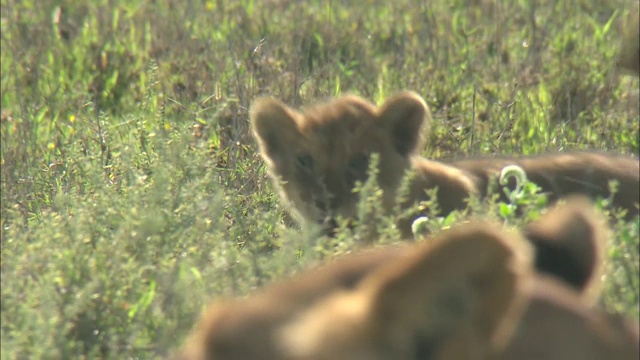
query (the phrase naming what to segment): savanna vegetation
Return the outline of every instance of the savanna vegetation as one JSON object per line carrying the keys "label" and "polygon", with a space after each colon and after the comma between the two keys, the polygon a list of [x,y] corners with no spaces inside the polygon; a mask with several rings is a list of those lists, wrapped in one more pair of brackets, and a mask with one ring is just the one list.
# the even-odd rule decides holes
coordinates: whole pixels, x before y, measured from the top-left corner
{"label": "savanna vegetation", "polygon": [[[615,66],[625,17],[637,9],[632,2],[619,0],[417,1],[290,1],[286,0],[184,1],[98,0],[86,3],[67,0],[2,0],[1,5],[1,276],[1,355],[3,359],[157,358],[169,354],[181,344],[201,310],[214,297],[241,295],[315,263],[359,248],[364,236],[345,227],[334,239],[319,236],[318,228],[300,230],[271,186],[249,130],[248,111],[255,97],[269,94],[297,107],[330,96],[352,92],[378,102],[400,90],[414,90],[424,97],[435,116],[423,155],[438,159],[497,154],[526,154],[574,149],[597,149],[639,155],[638,78],[621,74]],[[602,198],[597,205],[610,216],[613,222],[602,307],[638,319],[640,220],[624,221]],[[540,216],[546,200],[529,186],[508,205],[491,199],[471,204],[474,216],[462,211],[441,219],[435,212],[424,225],[433,233],[471,216],[495,218],[510,226],[520,226]],[[368,183],[361,187],[363,221],[381,227],[375,245],[398,242],[397,231],[378,213],[376,185]]]}

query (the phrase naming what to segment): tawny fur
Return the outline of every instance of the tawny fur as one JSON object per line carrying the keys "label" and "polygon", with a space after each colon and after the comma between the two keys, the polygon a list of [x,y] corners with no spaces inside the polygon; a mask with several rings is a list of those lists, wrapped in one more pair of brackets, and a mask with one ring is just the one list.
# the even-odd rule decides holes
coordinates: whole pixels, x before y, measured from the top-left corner
{"label": "tawny fur", "polygon": [[[251,111],[253,133],[260,147],[260,153],[268,164],[269,172],[282,196],[304,222],[321,223],[339,216],[349,219],[356,219],[358,195],[352,191],[357,180],[365,182],[371,153],[379,153],[378,184],[383,191],[383,205],[388,212],[396,205],[397,191],[406,172],[413,169],[416,175],[411,185],[408,200],[402,205],[407,206],[428,198],[424,191],[438,187],[437,202],[442,215],[467,207],[467,199],[474,194],[485,196],[490,178],[497,176],[505,165],[519,165],[525,170],[529,179],[535,182],[554,200],[573,193],[606,198],[610,197],[609,180],[618,180],[619,188],[613,199],[613,206],[626,209],[629,218],[639,214],[640,188],[640,165],[637,157],[589,152],[562,153],[520,158],[475,159],[446,163],[426,159],[418,155],[423,145],[423,136],[431,120],[430,112],[422,99],[416,93],[404,92],[388,99],[382,106],[378,107],[357,96],[343,96],[308,108],[303,112],[299,112],[274,99],[266,98],[256,100]],[[404,238],[411,236],[411,219],[398,224]]]}
{"label": "tawny fur", "polygon": [[280,352],[275,341],[271,336],[277,327],[288,322],[300,312],[310,307],[328,294],[343,290],[347,291],[355,288],[360,281],[374,269],[391,260],[396,260],[407,255],[404,250],[398,247],[390,247],[383,250],[369,250],[357,255],[349,255],[325,266],[313,269],[286,282],[274,285],[246,299],[238,299],[215,302],[203,315],[194,333],[189,340],[185,349],[175,360],[238,359],[275,359]]}
{"label": "tawny fur", "polygon": [[529,303],[509,344],[503,351],[498,352],[494,358],[500,360],[557,360],[570,359],[593,360],[599,359],[626,360],[638,359],[640,355],[637,325],[630,320],[624,320],[583,303],[582,295],[565,286],[556,279],[538,276],[526,292]]}
{"label": "tawny fur", "polygon": [[606,224],[602,224],[602,217],[592,210],[593,205],[588,199],[581,196],[570,196],[561,200],[563,203],[551,209],[539,220],[528,225],[523,233],[535,249],[534,265],[537,272],[542,273],[558,278],[568,285],[581,295],[585,304],[595,304],[598,299],[602,286],[601,278],[604,273],[606,240],[608,240]]}
{"label": "tawny fur", "polygon": [[[563,273],[541,276],[532,269],[532,252],[519,234],[492,224],[470,223],[446,231],[427,244],[390,248],[389,253],[379,250],[345,258],[319,269],[315,269],[245,299],[214,303],[204,314],[190,339],[177,359],[189,360],[278,359],[302,360],[345,359],[579,359],[638,359],[638,329],[593,307],[583,294],[591,286],[565,282]],[[603,220],[594,213],[589,201],[574,198],[530,226],[526,233],[543,235],[546,241],[563,244],[574,250],[569,256],[578,257],[586,253],[576,245],[581,243],[588,248],[600,248],[608,234]],[[586,269],[582,277],[592,284],[594,269]],[[581,263],[588,264],[594,259],[588,255]]]}

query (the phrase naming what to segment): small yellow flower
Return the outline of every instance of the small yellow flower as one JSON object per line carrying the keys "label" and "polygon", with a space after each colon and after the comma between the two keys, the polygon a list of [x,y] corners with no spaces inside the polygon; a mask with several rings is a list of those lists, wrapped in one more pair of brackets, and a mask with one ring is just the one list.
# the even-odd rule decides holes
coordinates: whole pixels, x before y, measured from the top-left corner
{"label": "small yellow flower", "polygon": [[72,114],[72,115],[69,116],[69,121],[72,123],[74,123],[76,119],[76,116]]}
{"label": "small yellow flower", "polygon": [[55,149],[55,144],[53,142],[49,142],[47,146],[49,150],[51,150]]}
{"label": "small yellow flower", "polygon": [[205,5],[206,9],[210,11],[214,9],[214,5],[213,1],[207,1]]}

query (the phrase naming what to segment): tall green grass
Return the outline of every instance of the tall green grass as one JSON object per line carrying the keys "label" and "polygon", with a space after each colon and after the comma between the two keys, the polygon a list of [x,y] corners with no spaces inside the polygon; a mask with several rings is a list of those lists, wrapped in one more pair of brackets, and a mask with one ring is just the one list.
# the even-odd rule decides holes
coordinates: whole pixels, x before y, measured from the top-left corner
{"label": "tall green grass", "polygon": [[[153,358],[165,355],[180,344],[200,310],[214,297],[242,295],[327,257],[354,250],[362,244],[369,223],[390,224],[377,212],[375,196],[363,204],[364,225],[352,233],[346,228],[334,239],[320,238],[315,228],[300,232],[267,180],[264,165],[249,134],[248,109],[255,96],[272,95],[295,107],[349,91],[379,102],[398,90],[411,89],[423,95],[435,116],[423,154],[436,159],[481,154],[509,154],[591,148],[638,154],[638,80],[619,76],[613,68],[620,31],[619,20],[630,11],[627,1],[397,1],[173,1],[100,0],[95,2],[1,0],[1,210],[1,357],[9,359],[36,358]],[[603,304],[608,308],[638,319],[638,219],[629,223],[618,222],[611,243]],[[525,218],[513,218],[508,207],[489,201],[472,205],[511,225],[521,226],[541,212],[545,203],[531,194]],[[458,212],[445,219],[432,216],[426,226],[433,233],[467,217]],[[394,229],[382,226],[376,243],[394,243]]]}

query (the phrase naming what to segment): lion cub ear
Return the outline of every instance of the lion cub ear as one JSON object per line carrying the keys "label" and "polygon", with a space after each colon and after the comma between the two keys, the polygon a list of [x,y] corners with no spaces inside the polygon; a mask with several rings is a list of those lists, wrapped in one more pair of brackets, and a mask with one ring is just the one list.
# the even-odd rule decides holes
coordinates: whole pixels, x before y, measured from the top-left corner
{"label": "lion cub ear", "polygon": [[503,347],[511,337],[525,305],[524,287],[529,283],[532,273],[530,248],[523,239],[486,224],[467,224],[446,232],[433,244],[424,245],[382,266],[367,276],[353,292],[336,294],[313,308],[283,331],[284,348],[299,358],[343,359],[348,358],[368,358],[367,354],[387,353],[387,358],[443,359],[457,359],[486,358]]}
{"label": "lion cub ear", "polygon": [[403,92],[388,99],[381,107],[378,114],[378,121],[386,130],[390,132],[394,146],[401,156],[407,156],[412,153],[419,152],[423,144],[423,128],[429,126],[431,121],[431,116],[427,105],[419,95],[413,92]]}
{"label": "lion cub ear", "polygon": [[534,246],[536,252],[535,261],[535,266],[538,271],[551,275],[562,280],[581,294],[587,303],[592,304],[596,302],[599,296],[602,285],[601,276],[604,270],[604,252],[607,240],[610,234],[603,215],[597,212],[592,201],[584,196],[574,195],[565,198],[557,205],[545,214],[537,221],[530,224],[525,231],[525,235]]}
{"label": "lion cub ear", "polygon": [[259,145],[261,150],[261,154],[268,160],[275,161],[288,151],[288,147],[299,139],[300,135],[298,128],[298,124],[296,120],[299,115],[296,111],[290,108],[278,100],[271,98],[260,98],[254,101],[250,114],[250,119],[252,126],[253,134]]}

